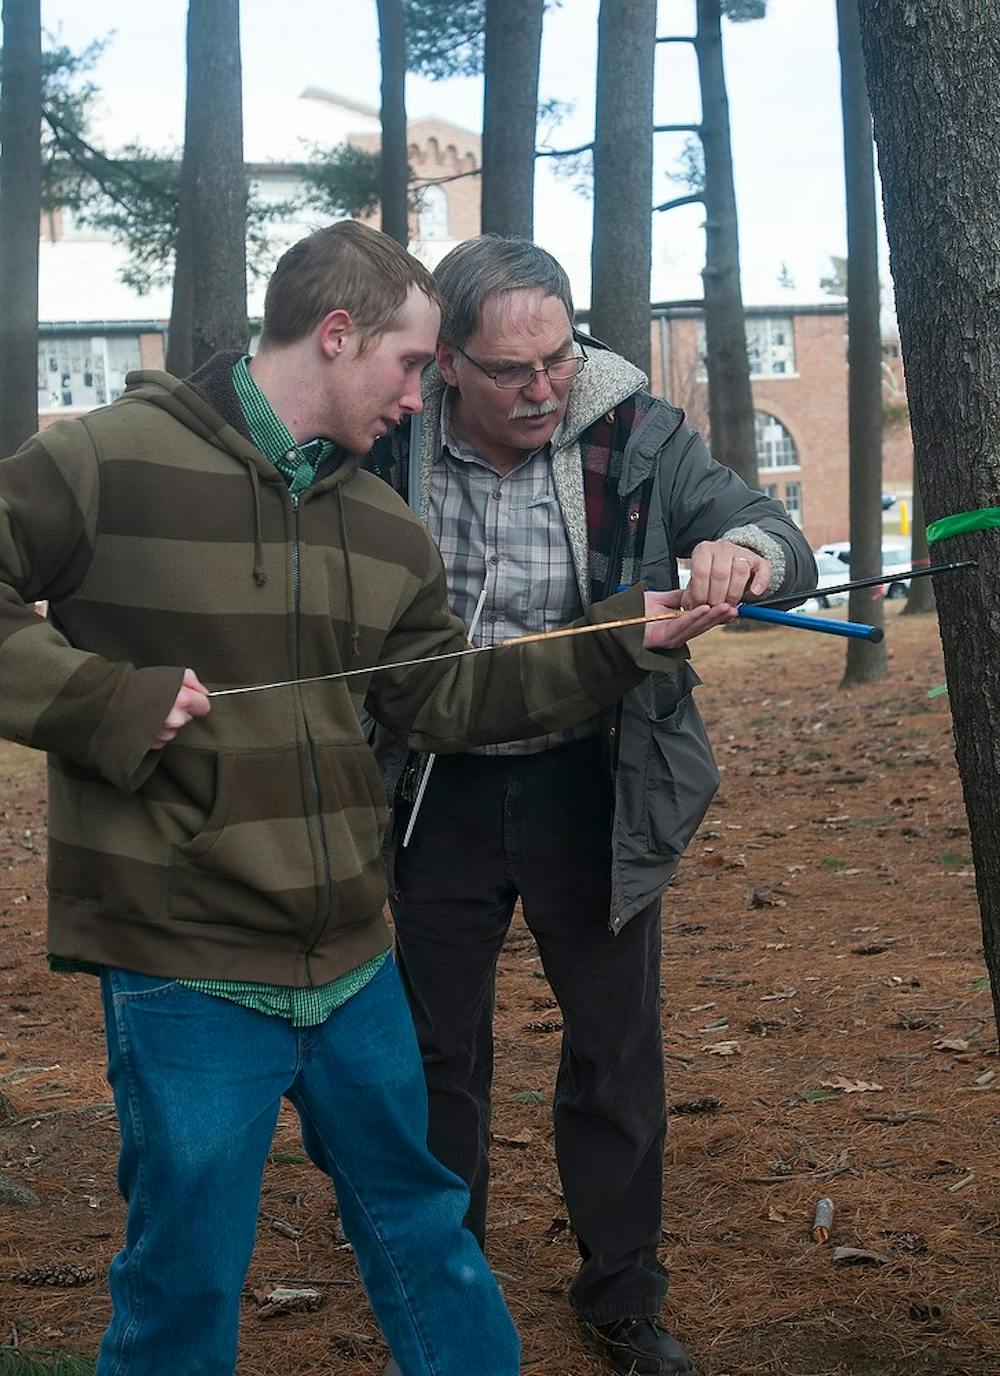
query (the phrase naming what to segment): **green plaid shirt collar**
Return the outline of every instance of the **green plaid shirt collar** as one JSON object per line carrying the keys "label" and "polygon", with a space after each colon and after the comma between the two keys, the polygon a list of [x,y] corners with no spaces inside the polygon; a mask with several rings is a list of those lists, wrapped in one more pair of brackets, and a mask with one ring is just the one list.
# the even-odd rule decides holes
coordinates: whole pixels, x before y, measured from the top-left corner
{"label": "green plaid shirt collar", "polygon": [[250,356],[243,356],[234,366],[232,375],[234,387],[244,415],[252,442],[281,472],[287,483],[291,496],[297,496],[311,485],[321,464],[334,453],[337,445],[322,436],[297,446],[292,436],[252,377],[249,368]]}

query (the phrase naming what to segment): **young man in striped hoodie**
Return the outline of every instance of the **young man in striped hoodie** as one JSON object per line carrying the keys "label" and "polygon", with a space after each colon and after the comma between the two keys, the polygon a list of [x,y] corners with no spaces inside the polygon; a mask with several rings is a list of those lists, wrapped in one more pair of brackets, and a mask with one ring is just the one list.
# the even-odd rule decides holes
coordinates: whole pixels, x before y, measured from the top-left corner
{"label": "young man in striped hoodie", "polygon": [[[186,383],[161,372],[133,373],[119,402],[49,428],[0,465],[0,732],[49,753],[49,948],[52,967],[100,977],[112,1085],[123,1137],[118,1178],[128,1206],[126,1242],[108,1272],[114,1312],[98,1357],[98,1376],[229,1376],[235,1367],[240,1293],[252,1250],[260,1185],[282,1095],[296,1106],[308,1155],[331,1177],[370,1299],[404,1376],[515,1376],[518,1340],[474,1238],[462,1225],[468,1190],[426,1150],[426,1101],[420,1059],[383,924],[385,794],[359,722],[362,705],[414,747],[450,752],[580,721],[642,680],[647,670],[676,671],[685,639],[733,616],[728,605],[686,612],[680,619],[464,658],[465,627],[449,613],[440,559],[424,529],[387,485],[359,470],[355,456],[421,404],[420,373],[433,354],[439,321],[438,291],[423,267],[378,232],[347,222],[313,234],[284,255],[269,286],[258,355],[217,355]],[[612,621],[676,605],[676,599],[634,591],[590,609],[586,621]],[[259,688],[210,700],[212,690]],[[48,619],[35,616],[34,601],[48,600]]]}

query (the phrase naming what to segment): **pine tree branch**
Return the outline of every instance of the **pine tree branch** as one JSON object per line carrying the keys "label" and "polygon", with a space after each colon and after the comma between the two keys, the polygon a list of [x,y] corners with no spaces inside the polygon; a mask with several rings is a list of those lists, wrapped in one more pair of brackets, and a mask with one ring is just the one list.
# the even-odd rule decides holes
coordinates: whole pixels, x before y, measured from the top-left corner
{"label": "pine tree branch", "polygon": [[563,149],[535,149],[535,158],[548,157],[563,157],[577,155],[592,150],[594,146],[593,141],[591,141],[573,148]]}
{"label": "pine tree branch", "polygon": [[166,205],[174,206],[174,199],[160,187],[139,174],[125,162],[113,160],[91,145],[76,132],[63,124],[52,114],[48,107],[43,107],[43,118],[49,126],[58,145],[76,164],[79,168],[93,177],[107,196],[121,204],[121,198],[111,191],[96,171],[92,163],[80,158],[78,150],[82,149],[93,162],[106,167],[116,174],[130,179],[152,196],[160,200]]}
{"label": "pine tree branch", "polygon": [[703,191],[694,193],[667,201],[652,207],[653,213],[668,210],[689,204],[700,203],[704,203],[705,196]]}

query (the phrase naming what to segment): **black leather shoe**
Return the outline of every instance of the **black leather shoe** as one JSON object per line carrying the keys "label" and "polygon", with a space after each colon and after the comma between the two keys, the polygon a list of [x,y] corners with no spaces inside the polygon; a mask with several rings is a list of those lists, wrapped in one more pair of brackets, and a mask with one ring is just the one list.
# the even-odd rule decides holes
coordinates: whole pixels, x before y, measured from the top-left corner
{"label": "black leather shoe", "polygon": [[692,1360],[685,1350],[657,1320],[649,1318],[623,1318],[604,1324],[589,1324],[590,1328],[600,1339],[613,1370],[622,1376],[697,1376]]}

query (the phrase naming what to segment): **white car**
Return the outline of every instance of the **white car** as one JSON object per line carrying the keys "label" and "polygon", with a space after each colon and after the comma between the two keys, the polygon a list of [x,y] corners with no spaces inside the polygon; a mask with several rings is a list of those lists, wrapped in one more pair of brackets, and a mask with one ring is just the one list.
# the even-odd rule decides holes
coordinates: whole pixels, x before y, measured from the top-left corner
{"label": "white car", "polygon": [[[906,570],[911,567],[911,549],[909,545],[884,543],[882,547],[882,571],[886,576],[885,597],[896,599],[907,595],[909,584],[908,578],[892,578],[893,572]],[[818,565],[822,558],[831,557],[839,561],[843,576],[840,581],[847,581],[851,578],[850,565],[850,541],[830,543],[820,547],[815,553]]]}
{"label": "white car", "polygon": [[[835,555],[818,552],[815,556],[818,574],[815,586],[820,589],[836,587],[850,580],[849,568]],[[792,609],[801,612],[809,612],[819,608],[826,608],[844,604],[848,599],[848,593],[844,592],[827,594],[821,592],[818,596],[809,599],[799,607]]]}

